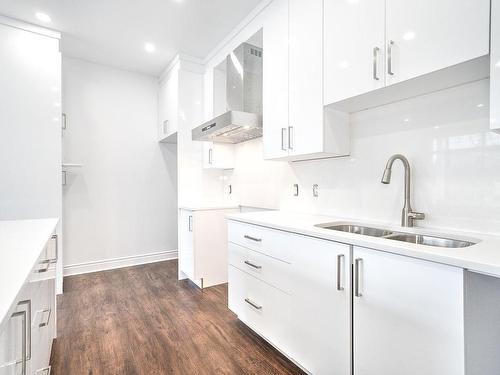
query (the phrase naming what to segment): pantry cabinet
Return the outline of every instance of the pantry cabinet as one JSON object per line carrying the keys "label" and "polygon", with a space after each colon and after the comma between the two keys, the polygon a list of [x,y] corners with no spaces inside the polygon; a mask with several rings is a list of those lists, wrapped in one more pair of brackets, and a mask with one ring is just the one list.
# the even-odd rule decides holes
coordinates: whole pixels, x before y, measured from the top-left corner
{"label": "pantry cabinet", "polygon": [[358,375],[384,374],[389,375],[403,374],[407,375],[464,375],[464,296],[463,269],[434,263],[368,249],[353,247],[353,313],[354,373]]}
{"label": "pantry cabinet", "polygon": [[203,142],[203,169],[234,169],[234,145],[230,144],[226,144],[209,142]]}
{"label": "pantry cabinet", "polygon": [[293,161],[349,155],[349,135],[346,118],[326,114],[323,108],[323,25],[323,0],[302,1],[298,0],[275,0],[267,11],[263,34],[264,57],[263,62],[263,111],[264,133],[264,157],[268,159]]}
{"label": "pantry cabinet", "polygon": [[490,0],[471,1],[467,0],[414,1],[410,0],[384,0],[362,1],[324,0],[324,105],[346,112],[353,112],[484,78],[489,74],[488,69],[490,10]]}

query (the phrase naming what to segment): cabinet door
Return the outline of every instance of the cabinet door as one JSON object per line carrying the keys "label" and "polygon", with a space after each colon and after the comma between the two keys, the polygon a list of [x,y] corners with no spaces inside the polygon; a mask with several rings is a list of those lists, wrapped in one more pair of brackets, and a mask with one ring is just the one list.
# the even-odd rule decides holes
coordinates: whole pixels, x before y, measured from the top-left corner
{"label": "cabinet door", "polygon": [[350,246],[343,244],[301,236],[293,236],[290,241],[293,253],[292,268],[293,287],[292,296],[292,315],[293,337],[290,356],[311,373],[321,375],[333,374],[338,375],[350,375],[350,353],[351,311],[351,269]]}
{"label": "cabinet door", "polygon": [[353,251],[354,267],[354,303],[354,373],[358,375],[382,374],[387,375],[459,375],[464,373],[463,270],[458,268],[372,250],[355,247]]}
{"label": "cabinet door", "polygon": [[386,0],[386,40],[388,47],[387,58],[392,60],[392,66],[388,66],[387,85],[392,84],[435,71],[485,55],[489,54],[489,22],[490,0],[422,0],[418,1],[410,0]]}
{"label": "cabinet door", "polygon": [[209,142],[203,142],[203,169],[234,169],[234,146],[231,144],[220,144]]}
{"label": "cabinet door", "polygon": [[288,157],[287,135],[289,123],[288,71],[288,0],[274,0],[267,9],[263,30],[263,131],[264,158],[269,159]]}
{"label": "cabinet door", "polygon": [[324,0],[324,101],[325,105],[365,93],[384,86],[385,82],[385,68],[384,64],[385,42],[385,0],[356,1],[340,0]]}
{"label": "cabinet door", "polygon": [[302,155],[324,152],[323,91],[323,45],[322,41],[323,31],[323,0],[289,0],[289,130],[288,139],[290,154],[295,155]]}
{"label": "cabinet door", "polygon": [[195,279],[194,258],[194,245],[193,241],[194,219],[194,211],[180,210],[179,225],[179,269],[183,272],[191,279]]}

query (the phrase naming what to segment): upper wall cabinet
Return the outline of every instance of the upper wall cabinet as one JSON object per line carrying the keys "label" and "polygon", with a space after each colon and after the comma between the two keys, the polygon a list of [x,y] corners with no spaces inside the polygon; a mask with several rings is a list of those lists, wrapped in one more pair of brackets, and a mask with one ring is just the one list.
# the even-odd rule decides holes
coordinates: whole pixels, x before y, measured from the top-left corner
{"label": "upper wall cabinet", "polygon": [[490,0],[369,0],[350,1],[346,0],[324,0],[324,104],[345,112],[352,112],[487,77],[488,73]]}
{"label": "upper wall cabinet", "polygon": [[265,159],[277,159],[293,161],[328,157],[343,156],[349,154],[349,135],[346,118],[333,112],[324,112],[323,104],[323,0],[275,0],[269,6],[263,32],[264,57],[263,62],[263,99],[264,155]]}
{"label": "upper wall cabinet", "polygon": [[158,95],[158,116],[159,124],[158,122],[159,139],[161,142],[176,143],[176,134],[178,126],[177,120],[178,114],[179,86],[179,67],[174,67],[166,77],[160,81]]}
{"label": "upper wall cabinet", "polygon": [[490,106],[491,128],[496,131],[500,131],[500,0],[492,0],[491,9],[491,60],[490,67],[491,71],[490,80]]}

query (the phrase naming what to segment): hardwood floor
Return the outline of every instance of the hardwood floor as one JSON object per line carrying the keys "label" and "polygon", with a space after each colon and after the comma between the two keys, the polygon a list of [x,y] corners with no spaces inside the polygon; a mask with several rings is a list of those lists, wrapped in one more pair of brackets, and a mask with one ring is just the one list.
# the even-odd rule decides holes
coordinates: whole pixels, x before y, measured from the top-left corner
{"label": "hardwood floor", "polygon": [[227,307],[227,286],[223,285],[205,289],[203,293],[189,281],[177,282],[177,261],[163,262],[65,278],[65,292],[58,300],[58,337],[53,346],[51,359],[52,375],[91,375],[180,374],[184,375],[207,374],[302,374],[304,373],[237,319]]}

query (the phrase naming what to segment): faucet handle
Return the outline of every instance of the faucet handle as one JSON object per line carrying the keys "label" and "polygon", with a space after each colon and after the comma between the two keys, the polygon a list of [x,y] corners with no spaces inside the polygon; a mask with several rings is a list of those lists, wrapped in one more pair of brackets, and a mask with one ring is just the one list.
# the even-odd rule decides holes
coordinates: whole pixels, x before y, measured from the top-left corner
{"label": "faucet handle", "polygon": [[425,219],[425,214],[420,212],[413,212],[413,211],[408,213],[408,217],[414,220],[421,220]]}

